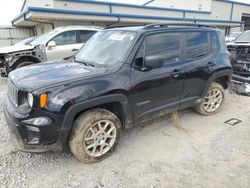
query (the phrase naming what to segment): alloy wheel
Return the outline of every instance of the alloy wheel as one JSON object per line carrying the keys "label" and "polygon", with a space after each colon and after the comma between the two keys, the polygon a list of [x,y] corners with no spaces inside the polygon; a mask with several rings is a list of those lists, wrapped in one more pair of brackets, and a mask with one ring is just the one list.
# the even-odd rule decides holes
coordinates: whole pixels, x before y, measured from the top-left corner
{"label": "alloy wheel", "polygon": [[99,157],[103,155],[109,151],[111,149],[115,142],[117,134],[117,131],[115,126],[114,123],[108,120],[102,120],[93,124],[88,130],[85,136],[84,141],[84,148],[87,154],[94,157]]}
{"label": "alloy wheel", "polygon": [[216,111],[221,105],[223,100],[223,96],[224,97],[222,92],[218,89],[216,88],[212,88],[214,89],[209,90],[203,101],[203,106],[206,111],[211,113],[212,112]]}

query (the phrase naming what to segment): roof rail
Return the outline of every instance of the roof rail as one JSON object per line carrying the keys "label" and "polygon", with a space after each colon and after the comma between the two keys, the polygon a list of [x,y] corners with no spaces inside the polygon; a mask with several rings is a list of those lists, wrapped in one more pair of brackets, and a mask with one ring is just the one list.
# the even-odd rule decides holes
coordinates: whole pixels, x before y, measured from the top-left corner
{"label": "roof rail", "polygon": [[172,26],[186,26],[201,27],[213,28],[217,28],[216,26],[210,25],[197,24],[187,23],[159,23],[157,24],[149,24],[144,27],[144,29],[149,29],[160,28]]}
{"label": "roof rail", "polygon": [[114,25],[107,26],[105,29],[117,28],[126,27],[132,27],[141,26],[145,26],[148,24],[112,24]]}

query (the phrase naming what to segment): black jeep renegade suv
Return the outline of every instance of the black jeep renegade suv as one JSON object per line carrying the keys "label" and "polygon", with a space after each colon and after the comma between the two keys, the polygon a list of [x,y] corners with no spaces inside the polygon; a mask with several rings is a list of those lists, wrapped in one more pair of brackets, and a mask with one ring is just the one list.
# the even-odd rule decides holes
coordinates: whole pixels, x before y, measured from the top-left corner
{"label": "black jeep renegade suv", "polygon": [[219,111],[224,101],[224,91],[228,86],[232,72],[229,56],[224,40],[223,32],[213,27],[194,25],[152,24],[145,26],[140,26],[108,28],[97,33],[71,58],[57,62],[50,62],[21,68],[11,72],[8,79],[8,96],[5,101],[4,110],[8,126],[15,137],[20,150],[30,152],[60,151],[68,145],[74,156],[78,159],[85,162],[93,162],[101,160],[113,151],[119,140],[122,129],[130,127],[148,118],[152,115],[163,114],[193,106],[201,115],[212,115]]}

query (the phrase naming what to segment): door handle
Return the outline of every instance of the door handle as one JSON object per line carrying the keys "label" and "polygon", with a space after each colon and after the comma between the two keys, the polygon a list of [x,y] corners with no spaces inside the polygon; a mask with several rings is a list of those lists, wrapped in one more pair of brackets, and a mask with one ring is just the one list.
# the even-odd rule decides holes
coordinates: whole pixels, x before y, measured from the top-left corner
{"label": "door handle", "polygon": [[178,76],[181,74],[183,74],[183,70],[176,69],[175,68],[171,74],[174,78],[180,77]]}
{"label": "door handle", "polygon": [[78,51],[78,50],[79,49],[76,48],[72,49],[73,52]]}

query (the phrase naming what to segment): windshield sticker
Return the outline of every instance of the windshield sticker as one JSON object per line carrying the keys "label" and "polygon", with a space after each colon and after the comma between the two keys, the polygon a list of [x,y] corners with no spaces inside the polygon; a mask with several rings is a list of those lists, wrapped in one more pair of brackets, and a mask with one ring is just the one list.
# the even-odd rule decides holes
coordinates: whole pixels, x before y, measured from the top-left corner
{"label": "windshield sticker", "polygon": [[126,37],[126,35],[112,34],[109,38],[109,40],[121,41],[125,39],[124,38]]}

